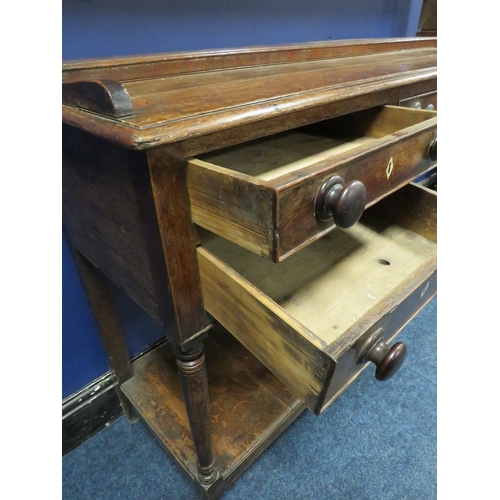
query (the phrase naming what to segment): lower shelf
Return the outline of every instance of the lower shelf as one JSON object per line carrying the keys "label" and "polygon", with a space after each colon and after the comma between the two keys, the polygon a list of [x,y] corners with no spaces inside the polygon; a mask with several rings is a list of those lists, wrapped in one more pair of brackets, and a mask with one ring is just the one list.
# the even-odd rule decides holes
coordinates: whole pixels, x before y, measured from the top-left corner
{"label": "lower shelf", "polygon": [[[209,498],[216,498],[240,475],[305,408],[278,379],[232,336],[217,324],[210,332],[209,337],[205,342],[205,350],[213,433],[213,446],[216,470],[220,473],[217,481],[208,487],[200,485]],[[165,343],[134,362],[134,377],[122,385],[123,392],[129,399],[139,416],[196,483],[196,457],[180,386],[175,357],[170,343]]]}

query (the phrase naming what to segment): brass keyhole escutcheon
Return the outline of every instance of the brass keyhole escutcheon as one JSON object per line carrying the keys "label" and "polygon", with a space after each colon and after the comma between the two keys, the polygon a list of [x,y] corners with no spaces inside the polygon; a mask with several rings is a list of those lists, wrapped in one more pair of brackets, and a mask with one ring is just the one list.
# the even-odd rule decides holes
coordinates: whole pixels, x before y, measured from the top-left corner
{"label": "brass keyhole escutcheon", "polygon": [[391,157],[388,163],[386,170],[387,179],[388,181],[394,169],[394,165],[393,158]]}

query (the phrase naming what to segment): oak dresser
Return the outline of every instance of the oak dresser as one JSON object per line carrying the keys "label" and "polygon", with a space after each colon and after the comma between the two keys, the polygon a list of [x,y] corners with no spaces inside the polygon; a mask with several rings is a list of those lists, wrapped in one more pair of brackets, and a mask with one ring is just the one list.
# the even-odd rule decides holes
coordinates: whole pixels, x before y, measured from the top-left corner
{"label": "oak dresser", "polygon": [[[125,414],[133,421],[140,418],[209,498],[216,498],[305,408],[319,416],[364,369],[373,365],[375,378],[386,381],[404,362],[406,345],[393,338],[436,293],[437,248],[436,193],[411,181],[435,168],[437,157],[437,39],[420,38],[355,40],[67,62],[63,64],[63,217],[74,256],[100,330]],[[131,363],[109,288],[110,280],[165,327],[166,341]]]}

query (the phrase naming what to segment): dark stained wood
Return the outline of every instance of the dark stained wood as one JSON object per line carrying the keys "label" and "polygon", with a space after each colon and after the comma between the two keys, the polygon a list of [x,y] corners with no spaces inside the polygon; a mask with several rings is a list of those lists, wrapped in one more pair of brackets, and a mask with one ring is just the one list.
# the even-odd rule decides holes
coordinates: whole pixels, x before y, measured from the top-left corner
{"label": "dark stained wood", "polygon": [[[368,96],[364,94],[345,96],[332,96],[328,102],[322,103],[311,102],[311,106],[306,109],[289,109],[290,113],[276,116],[259,121],[257,128],[254,123],[240,124],[232,128],[217,130],[209,130],[205,135],[185,138],[182,142],[186,157],[193,156],[258,138],[265,137],[287,130],[348,114],[354,111],[369,109],[377,106],[396,103],[405,96],[435,89],[437,83],[436,79],[431,79],[425,83],[408,82],[403,86],[389,87],[380,82],[374,82],[366,83],[364,88],[368,93],[368,87],[370,87]],[[107,130],[101,131],[108,134]]]}
{"label": "dark stained wood", "polygon": [[432,37],[437,37],[437,30],[421,30],[423,31],[418,31],[416,35],[418,37],[423,37],[427,38]]}
{"label": "dark stained wood", "polygon": [[62,172],[63,190],[63,221],[71,244],[75,248],[140,305],[144,309],[155,318],[160,319],[156,297],[154,278],[150,265],[148,248],[151,243],[147,237],[141,216],[141,203],[135,187],[135,178],[142,172],[148,174],[145,154],[129,151],[81,131],[64,125],[63,130],[63,167]]}
{"label": "dark stained wood", "polygon": [[120,322],[115,310],[111,291],[104,276],[89,262],[77,252],[73,252],[74,261],[91,307],[94,318],[101,333],[101,339],[104,345],[108,360],[109,366],[114,373],[118,381],[122,383],[133,375],[128,351],[124,335],[121,328]]}
{"label": "dark stained wood", "polygon": [[377,380],[384,381],[392,377],[401,367],[405,359],[407,350],[406,344],[399,342],[391,346],[383,342],[383,328],[379,328],[372,333],[370,332],[362,337],[356,344],[355,348],[357,353],[356,362],[362,364],[371,361],[376,365],[376,369],[375,376]]}
{"label": "dark stained wood", "polygon": [[353,226],[360,218],[365,208],[366,202],[366,189],[363,183],[359,180],[355,180],[345,184],[342,178],[338,176],[333,176],[324,183],[319,190],[315,200],[315,213],[317,218],[323,222],[333,220],[338,227],[343,228],[348,228]]}
{"label": "dark stained wood", "polygon": [[428,152],[427,156],[429,160],[433,161],[437,161],[437,144],[438,146],[437,136],[436,136],[431,143]]}
{"label": "dark stained wood", "polygon": [[62,89],[62,99],[63,103],[107,115],[113,116],[118,118],[132,115],[133,111],[131,100],[127,90],[118,82],[114,80],[104,79],[103,80],[83,81],[63,84]]}
{"label": "dark stained wood", "polygon": [[[180,286],[184,291],[190,291],[189,280],[196,284],[196,268],[189,267],[189,256],[193,254],[196,243],[196,237],[192,229],[182,236],[185,242],[184,248],[179,247],[179,254],[176,258],[172,249],[165,258],[162,236],[167,234],[166,221],[170,221],[168,231],[175,227],[182,233],[183,224],[189,223],[189,206],[181,210],[180,202],[170,194],[167,203],[173,204],[166,209],[172,217],[157,219],[155,200],[161,201],[160,191],[164,195],[176,178],[167,176],[164,185],[153,194],[148,159],[145,153],[130,151],[70,127],[63,127],[63,209],[64,223],[72,245],[153,317],[164,324],[166,333],[176,345],[180,345],[207,328],[210,323],[206,318],[200,300],[194,291],[195,304],[190,307],[187,295],[181,297],[178,312],[184,314],[179,321],[185,320],[184,326],[177,331],[172,325],[175,304],[172,299],[171,290],[178,296],[179,291],[170,285],[166,262],[173,262],[177,258],[177,267],[171,267],[170,272],[179,272]],[[152,167],[158,177],[163,175]],[[172,235],[170,240],[175,241],[178,236]],[[184,203],[188,203],[184,193]],[[182,193],[182,180],[179,188]],[[178,211],[185,217],[177,215]]]}
{"label": "dark stained wood", "polygon": [[[356,363],[356,341],[377,328],[383,330],[383,342],[387,344],[436,291],[436,196],[407,183],[434,166],[432,143],[436,138],[437,113],[384,104],[408,104],[414,96],[429,98],[437,89],[437,39],[418,38],[408,39],[356,40],[81,61],[63,64],[63,204],[65,225],[71,244],[83,257],[92,274],[102,273],[163,324],[169,341],[133,362],[134,376],[128,379],[130,364],[117,324],[112,322],[106,289],[98,285],[93,304],[113,356],[121,379],[120,393],[208,497],[216,499],[306,406],[319,415],[367,365]],[[301,152],[292,161],[303,162],[264,179],[246,170],[248,155],[235,167],[209,163],[224,147],[245,148],[251,140],[274,140],[287,130],[290,138],[303,125],[317,138],[338,141],[309,163]],[[321,185],[331,176],[341,176],[344,182],[361,181],[366,187],[368,211],[347,233],[314,217],[315,198]],[[212,257],[205,231],[194,222],[224,236],[223,243],[236,248],[222,257]],[[258,285],[248,274],[246,254],[254,259]],[[229,334],[206,313],[205,308],[231,329]],[[271,367],[287,385],[274,376],[264,365]],[[336,136],[350,134],[347,144]],[[386,354],[372,359],[383,364]],[[317,317],[320,303],[325,315]]]}
{"label": "dark stained wood", "polygon": [[240,126],[289,115],[295,112],[342,102],[346,113],[362,107],[354,99],[364,99],[366,108],[404,98],[415,94],[436,90],[436,45],[433,39],[408,39],[402,40],[335,42],[279,48],[264,48],[259,51],[226,51],[181,55],[159,56],[140,62],[135,58],[64,64],[63,83],[83,80],[113,78],[126,88],[132,101],[133,116],[120,118],[114,122],[67,105],[63,105],[63,121],[135,149],[146,149],[160,145],[219,132]]}
{"label": "dark stained wood", "polygon": [[[290,144],[286,143],[287,133],[204,155],[197,159],[188,160],[188,185],[194,222],[252,251],[278,262],[335,228],[334,220],[323,221],[315,217],[315,203],[322,186],[333,176],[340,176],[345,184],[355,181],[361,181],[367,189],[366,206],[371,205],[433,167],[435,163],[427,158],[429,146],[435,137],[437,122],[434,112],[387,106],[344,116],[302,129],[309,138],[305,149],[294,149],[294,136],[290,135]],[[316,138],[343,136],[347,129],[353,137],[366,137],[375,139],[346,152],[325,154],[319,159],[269,180],[259,178],[260,174],[248,175],[244,162],[261,163],[269,168],[296,162],[305,156],[323,152],[312,148]],[[276,158],[267,157],[268,150],[275,154]]]}
{"label": "dark stained wood", "polygon": [[[328,88],[331,94],[341,91],[343,87],[351,85],[355,82],[362,84],[368,75],[372,81],[387,80],[389,76],[399,75],[403,66],[408,74],[419,74],[436,64],[435,55],[432,50],[426,50],[422,58],[416,53],[410,60],[406,54],[375,55],[347,58],[322,63],[323,67],[315,69],[310,62],[295,65],[293,73],[290,72],[290,65],[271,67],[270,74],[261,76],[253,70],[249,79],[246,74],[240,75],[240,71],[233,71],[225,78],[216,78],[210,73],[197,76],[195,85],[186,85],[185,79],[178,85],[177,79],[171,82],[170,87],[144,96],[135,97],[132,92],[134,88],[126,84],[134,109],[134,116],[123,118],[123,122],[139,127],[155,125],[170,121],[185,119],[191,116],[226,111],[236,107],[254,106],[255,102],[274,107],[286,106],[292,95],[294,100],[299,93],[317,92]],[[232,114],[237,114],[239,110],[233,109]],[[223,72],[214,76],[226,76]]]}
{"label": "dark stained wood", "polygon": [[[216,482],[202,488],[208,498],[217,498],[274,439],[304,410],[304,406],[290,394],[289,389],[273,376],[256,358],[233,339],[220,325],[215,325],[214,330],[205,343],[214,452],[215,469],[220,472]],[[197,476],[197,462],[188,419],[179,381],[173,349],[167,343],[135,361],[134,368],[136,376],[123,385],[123,390],[145,422],[153,429],[158,439],[174,457],[194,481]],[[171,485],[167,495],[175,496],[175,485]]]}
{"label": "dark stained wood", "polygon": [[384,343],[379,343],[369,355],[368,360],[374,362],[377,368],[375,374],[376,379],[380,381],[385,381],[392,377],[400,368],[405,360],[407,349],[406,345],[402,342],[398,342],[391,347]]}
{"label": "dark stained wood", "polygon": [[417,32],[416,36],[429,37],[437,37],[437,0],[423,0],[418,25]]}
{"label": "dark stained wood", "polygon": [[[269,124],[275,125],[276,121],[271,120],[290,116],[295,112],[303,109],[318,108],[315,121],[326,112],[321,108],[334,109],[333,103],[342,103],[334,114],[348,113],[360,109],[365,109],[381,104],[389,103],[415,94],[436,90],[436,72],[432,69],[423,69],[410,74],[406,73],[402,75],[381,77],[373,80],[357,81],[350,86],[342,85],[333,88],[329,87],[287,95],[280,100],[266,99],[262,102],[253,102],[245,106],[235,106],[212,113],[196,114],[180,119],[168,121],[161,121],[155,125],[138,127],[125,123],[108,121],[104,122],[101,117],[83,115],[84,111],[63,105],[63,118],[65,122],[111,140],[119,140],[122,145],[133,149],[144,150],[157,146],[223,131],[232,127],[258,123],[262,120],[267,120]],[[282,123],[287,120],[280,119],[277,123]],[[152,122],[158,117],[151,117]],[[202,95],[197,97],[203,99]]]}
{"label": "dark stained wood", "polygon": [[238,67],[271,65],[330,58],[339,58],[415,49],[436,48],[436,40],[412,40],[407,38],[393,39],[344,40],[339,41],[315,42],[304,44],[252,47],[192,52],[121,57],[63,62],[63,82],[67,82],[99,78],[111,78],[119,80],[133,80],[212,70]]}
{"label": "dark stained wood", "polygon": [[[361,218],[366,229],[356,225],[356,235],[351,231],[337,231],[277,266],[265,261],[229,242],[207,232],[200,232],[203,244],[198,251],[205,305],[208,311],[277,376],[315,413],[319,415],[337,394],[332,388],[339,390],[362,369],[348,357],[349,371],[338,370],[344,353],[382,318],[389,314],[436,271],[436,246],[432,242],[417,238],[415,233],[432,234],[426,227],[436,227],[435,211],[421,212],[421,221],[405,216],[407,197],[390,195],[386,205],[398,216],[387,219],[373,207]],[[419,205],[436,205],[436,193],[410,185],[405,191],[420,190],[424,200]],[[425,305],[428,295],[421,294],[418,301],[411,301],[404,315]],[[392,225],[397,223],[415,228],[420,223],[422,230],[408,231]],[[391,339],[398,331],[393,324],[384,334]],[[389,274],[382,272],[380,265],[393,266]],[[393,284],[387,289],[379,283],[384,279]],[[380,261],[383,256],[390,256],[390,261]]]}
{"label": "dark stained wood", "polygon": [[74,250],[73,258],[92,311],[93,316],[97,324],[100,336],[107,358],[108,364],[117,382],[116,391],[124,413],[131,422],[137,419],[131,408],[127,399],[123,397],[120,385],[133,376],[133,371],[125,338],[114,305],[111,291],[108,282],[101,272],[79,253]]}
{"label": "dark stained wood", "polygon": [[220,350],[220,356],[224,356],[223,352],[231,352],[232,357],[250,373],[261,384],[278,398],[291,408],[294,408],[298,402],[297,397],[291,392],[290,388],[273,375],[271,371],[267,368],[248,350],[232,335],[218,323],[216,323],[210,333],[210,345],[218,346],[218,350]]}
{"label": "dark stained wood", "polygon": [[[384,333],[383,338],[386,343],[390,342],[429,301],[437,292],[437,273],[435,265],[433,269],[428,269],[426,273],[422,273],[418,276],[413,276],[418,286],[414,290],[415,282],[406,288],[406,297],[404,292],[397,298],[393,297],[384,304],[384,310],[373,310],[371,317],[364,318],[365,325],[370,325],[368,331],[374,331],[382,327]],[[331,346],[330,351],[332,355],[339,360],[336,370],[336,375],[329,387],[325,399],[325,404],[322,408],[322,412],[357,378],[363,369],[373,369],[373,364],[367,363],[361,367],[356,361],[357,353],[355,342],[356,333],[352,332],[338,345]],[[373,321],[375,317],[379,318],[374,324]]]}
{"label": "dark stained wood", "polygon": [[[399,64],[408,62],[406,51],[398,51],[397,53],[348,56],[335,58],[312,59],[279,65],[275,64],[255,66],[255,65],[215,71],[185,73],[181,77],[166,77],[151,79],[145,79],[123,82],[132,96],[135,106],[145,111],[150,108],[154,101],[162,102],[164,110],[170,108],[169,97],[175,95],[170,92],[192,90],[196,88],[211,89],[215,85],[222,85],[225,90],[229,83],[231,88],[237,82],[243,85],[247,85],[249,80],[255,81],[257,85],[262,84],[263,80],[272,78],[273,84],[279,83],[276,78],[292,80],[302,79],[304,86],[312,85],[312,81],[306,82],[304,76],[305,72],[309,73],[316,86],[318,86],[318,79],[323,78],[328,85],[337,84],[354,79],[359,75],[371,71],[375,72],[372,76],[384,74],[381,69],[387,74]],[[418,51],[414,50],[410,70],[425,68],[433,61],[433,48],[425,48]],[[326,79],[326,71],[332,76]]]}
{"label": "dark stained wood", "polygon": [[212,484],[218,478],[218,471],[214,469],[214,462],[212,446],[212,429],[209,405],[208,384],[205,363],[205,357],[202,344],[196,344],[186,351],[176,350],[176,356],[181,386],[194,445],[197,457],[197,476],[200,482],[204,485]]}
{"label": "dark stained wood", "polygon": [[400,100],[398,104],[402,106],[414,108],[426,109],[432,105],[432,109],[438,110],[437,103],[437,92],[432,92],[423,94]]}
{"label": "dark stained wood", "polygon": [[145,153],[130,151],[71,127],[63,126],[63,222],[72,246],[76,249],[154,318],[165,323],[165,333],[175,341],[176,333],[170,325],[173,309],[162,246],[156,216],[147,160]]}
{"label": "dark stained wood", "polygon": [[[338,175],[347,183],[356,179],[362,181],[367,191],[367,208],[435,166],[435,162],[426,159],[428,148],[435,136],[437,124],[436,120],[430,120],[427,127],[409,128],[406,137],[401,134],[388,136],[372,145],[368,144],[360,148],[357,154],[342,154],[335,162],[327,161],[317,165],[299,181],[290,177],[290,181],[279,188],[277,200],[279,217],[277,223],[279,227],[279,261],[284,259],[335,227],[334,223],[323,223],[311,216],[312,209],[315,197],[322,184],[332,175]],[[391,162],[393,166],[389,174],[388,169]]]}
{"label": "dark stained wood", "polygon": [[152,189],[159,232],[161,240],[166,272],[168,276],[170,291],[174,308],[178,339],[181,345],[210,329],[211,323],[205,312],[201,295],[198,268],[196,254],[197,236],[190,215],[190,203],[187,191],[185,162],[182,158],[180,149],[175,147],[154,149],[148,153],[148,162]]}

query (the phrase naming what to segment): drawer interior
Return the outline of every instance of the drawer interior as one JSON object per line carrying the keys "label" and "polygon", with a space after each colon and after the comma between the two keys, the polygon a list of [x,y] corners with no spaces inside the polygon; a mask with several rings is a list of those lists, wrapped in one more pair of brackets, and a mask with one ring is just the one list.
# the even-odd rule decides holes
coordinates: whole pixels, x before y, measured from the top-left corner
{"label": "drawer interior", "polygon": [[[344,356],[360,337],[391,313],[429,279],[436,269],[437,253],[436,222],[436,193],[413,185],[408,185],[365,212],[360,221],[350,229],[344,230],[337,228],[279,264],[272,263],[211,232],[199,228],[202,245],[197,249],[205,308],[316,413],[321,412],[361,368],[350,355]],[[416,299],[406,303],[403,314],[387,331],[387,338],[394,337],[410,317],[429,300],[434,292],[425,295],[425,290],[416,294]]]}
{"label": "drawer interior", "polygon": [[352,181],[360,181],[366,188],[365,208],[370,206],[409,183],[435,165],[428,154],[436,136],[437,122],[436,112],[395,106],[381,106],[357,112],[208,153],[187,160],[187,181],[193,222],[259,255],[263,255],[275,262],[281,262],[334,228],[336,224],[333,217],[323,220],[316,216],[316,202],[318,194],[326,182],[339,178],[346,185]]}
{"label": "drawer interior", "polygon": [[368,147],[379,139],[435,117],[437,112],[422,110],[409,110],[394,106],[380,106],[296,129],[202,155],[198,158],[205,162],[242,174],[250,176],[261,181],[274,181],[287,174],[292,174],[325,160],[334,159],[348,152],[354,153],[356,149],[362,149]]}
{"label": "drawer interior", "polygon": [[249,252],[229,241],[210,233],[205,233],[203,240],[204,247],[277,304],[327,345],[331,344],[348,331],[356,321],[390,294],[421,266],[434,257],[437,250],[436,243],[404,227],[366,214],[356,225],[348,230],[334,230],[278,265]]}

